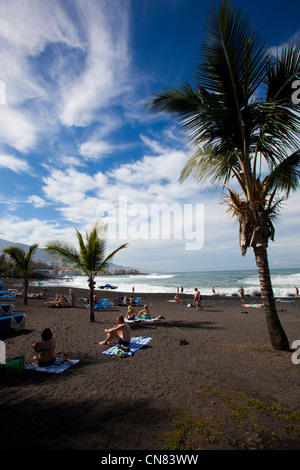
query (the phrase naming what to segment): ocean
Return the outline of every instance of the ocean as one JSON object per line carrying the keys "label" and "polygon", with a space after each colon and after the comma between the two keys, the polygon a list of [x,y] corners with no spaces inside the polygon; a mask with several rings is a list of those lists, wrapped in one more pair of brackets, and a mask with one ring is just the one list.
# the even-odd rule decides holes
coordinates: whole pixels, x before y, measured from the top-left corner
{"label": "ocean", "polygon": [[[260,295],[260,289],[257,271],[253,270],[238,270],[234,271],[185,272],[165,273],[155,273],[132,275],[102,276],[96,277],[96,289],[108,283],[118,287],[114,292],[125,292],[130,294],[134,285],[134,294],[151,293],[168,293],[172,294],[176,293],[178,289],[186,294],[193,294],[194,287],[198,287],[202,295],[211,295],[213,286],[217,294],[227,296],[231,296],[237,294],[240,287],[243,287],[246,295]],[[295,286],[300,287],[300,269],[284,269],[280,270],[272,270],[271,274],[273,289],[275,297],[282,297],[295,296]],[[67,287],[88,288],[87,277],[83,276],[75,276],[46,281],[43,282],[44,287],[51,286],[62,286]]]}

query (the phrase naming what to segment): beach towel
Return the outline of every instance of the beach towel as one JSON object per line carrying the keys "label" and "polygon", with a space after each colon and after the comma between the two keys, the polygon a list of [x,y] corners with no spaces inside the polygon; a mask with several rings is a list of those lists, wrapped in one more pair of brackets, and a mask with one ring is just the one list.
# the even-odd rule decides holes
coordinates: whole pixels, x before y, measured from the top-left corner
{"label": "beach towel", "polygon": [[249,307],[258,308],[263,307],[263,304],[255,303],[257,304],[242,304],[243,307]]}
{"label": "beach towel", "polygon": [[24,366],[25,371],[26,370],[35,370],[41,372],[51,373],[58,374],[63,372],[70,367],[75,364],[79,362],[79,360],[75,359],[68,359],[56,358],[55,364],[43,367],[39,367],[37,363],[35,362],[28,363],[28,364]]}
{"label": "beach towel", "polygon": [[136,318],[138,319],[129,320],[125,318],[124,322],[125,321],[127,323],[135,323],[148,322],[152,322],[153,320],[152,318],[150,319]]}
{"label": "beach towel", "polygon": [[294,301],[295,300],[290,300],[280,299],[276,299],[277,302],[288,303],[293,303]]}
{"label": "beach towel", "polygon": [[149,337],[133,337],[130,342],[129,347],[130,351],[126,352],[121,348],[120,349],[118,345],[116,345],[105,351],[103,351],[103,354],[112,355],[119,355],[123,353],[126,355],[132,356],[137,350],[143,347],[148,344],[151,340],[153,338]]}

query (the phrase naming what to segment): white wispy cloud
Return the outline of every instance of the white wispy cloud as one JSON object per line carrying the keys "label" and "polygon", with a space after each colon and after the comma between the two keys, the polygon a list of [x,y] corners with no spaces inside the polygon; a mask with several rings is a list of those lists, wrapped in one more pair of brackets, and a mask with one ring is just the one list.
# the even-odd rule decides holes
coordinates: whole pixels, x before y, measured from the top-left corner
{"label": "white wispy cloud", "polygon": [[0,154],[0,168],[5,168],[17,173],[29,172],[30,171],[30,167],[26,161],[22,159],[15,157],[11,155]]}
{"label": "white wispy cloud", "polygon": [[23,113],[6,105],[0,105],[0,139],[1,143],[9,146],[21,152],[27,153],[31,147],[35,145],[36,139],[36,130],[34,125],[30,121],[25,112]]}
{"label": "white wispy cloud", "polygon": [[[60,115],[62,123],[68,126],[86,126],[95,120],[98,108],[104,108],[119,97],[127,89],[126,73],[129,62],[128,43],[128,20],[124,6],[120,9],[121,2],[114,2],[113,4],[90,1],[87,8],[86,2],[78,0],[75,4],[78,15],[85,30],[85,42],[84,46],[85,58],[82,64],[82,72],[75,77],[66,77],[65,84],[61,83],[61,91],[62,103]],[[118,20],[116,21],[116,10]]]}
{"label": "white wispy cloud", "polygon": [[37,208],[41,208],[46,206],[46,204],[45,200],[40,197],[36,195],[32,195],[28,197],[28,203],[33,204],[34,207]]}

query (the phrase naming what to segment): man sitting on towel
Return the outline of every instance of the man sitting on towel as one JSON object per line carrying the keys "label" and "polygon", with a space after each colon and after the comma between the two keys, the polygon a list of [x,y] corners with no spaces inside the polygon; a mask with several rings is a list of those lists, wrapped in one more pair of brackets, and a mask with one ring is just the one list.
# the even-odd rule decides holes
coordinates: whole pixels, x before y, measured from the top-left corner
{"label": "man sitting on towel", "polygon": [[124,317],[120,315],[117,319],[117,325],[116,325],[110,329],[105,329],[105,333],[108,335],[104,341],[97,343],[100,345],[105,345],[110,344],[110,343],[114,338],[118,338],[118,346],[128,348],[131,338],[131,330],[128,324],[124,322]]}

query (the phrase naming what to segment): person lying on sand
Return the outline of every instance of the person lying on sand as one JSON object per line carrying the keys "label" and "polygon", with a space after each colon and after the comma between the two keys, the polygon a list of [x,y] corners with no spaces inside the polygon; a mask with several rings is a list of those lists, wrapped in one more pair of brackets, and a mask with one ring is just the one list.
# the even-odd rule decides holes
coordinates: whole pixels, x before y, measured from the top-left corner
{"label": "person lying on sand", "polygon": [[124,318],[123,316],[119,316],[117,319],[117,324],[113,327],[110,329],[105,329],[105,334],[106,332],[107,336],[105,340],[101,342],[98,342],[99,345],[105,345],[110,344],[113,339],[118,339],[118,346],[128,348],[131,338],[131,330],[128,324],[125,323]]}
{"label": "person lying on sand", "polygon": [[177,294],[174,296],[174,302],[178,303],[179,302],[183,302],[183,300],[180,300]]}

